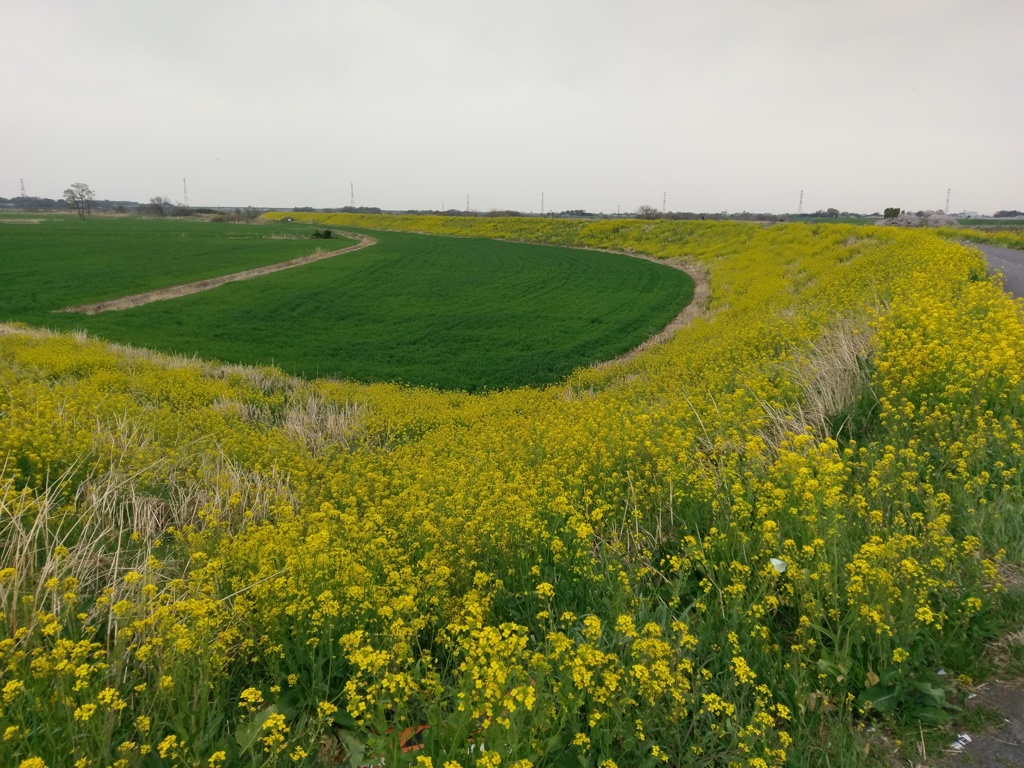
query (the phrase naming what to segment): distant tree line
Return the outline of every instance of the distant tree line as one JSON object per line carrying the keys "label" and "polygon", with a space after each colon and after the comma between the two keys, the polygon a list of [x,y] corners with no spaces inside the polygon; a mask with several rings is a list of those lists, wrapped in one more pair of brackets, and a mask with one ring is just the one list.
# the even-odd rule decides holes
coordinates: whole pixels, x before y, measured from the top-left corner
{"label": "distant tree line", "polygon": [[[157,196],[150,199],[148,203],[142,204],[136,204],[136,209],[140,214],[161,217],[185,217],[193,215],[217,215],[223,213],[215,209],[206,207],[193,207],[173,202],[169,197]],[[240,209],[236,209],[241,214]]]}
{"label": "distant tree line", "polygon": [[[0,207],[33,212],[68,212],[76,209],[70,205],[66,199],[54,199],[43,197],[28,196],[20,197],[6,198],[0,197]],[[90,201],[89,206],[91,211],[102,212],[125,212],[136,209],[139,204],[132,201],[104,200],[95,199]]]}
{"label": "distant tree line", "polygon": [[[65,199],[28,196],[9,198],[0,197],[0,207],[33,212],[64,212],[73,211],[84,217],[94,212],[111,213],[134,213],[164,217],[181,217],[195,215],[215,216],[224,221],[254,220],[265,210],[252,207],[230,209],[186,206],[165,196],[155,196],[146,203],[131,201],[72,197],[71,201],[66,197],[74,185],[65,192]],[[549,218],[592,219],[596,220],[626,218],[685,220],[795,221],[826,218],[881,218],[881,213],[864,214],[842,211],[833,207],[806,214],[777,214],[760,212],[662,212],[652,206],[645,205],[632,212],[620,214],[595,213],[580,209],[547,212],[542,216]],[[537,215],[513,210],[468,211],[453,208],[445,210],[417,209],[386,211],[395,214],[444,216],[453,217],[515,217]],[[383,214],[385,210],[374,206],[351,206],[319,208],[308,207],[292,207],[293,212]],[[1024,217],[1023,211],[1012,209],[996,211],[994,218]],[[902,210],[898,208],[884,208],[884,218],[895,218]]]}
{"label": "distant tree line", "polygon": [[195,215],[232,215],[242,219],[254,219],[264,211],[253,207],[235,208],[233,215],[231,210],[187,206],[179,202],[173,202],[169,197],[159,196],[151,198],[148,203],[124,200],[96,199],[94,191],[85,184],[76,183],[69,186],[63,199],[28,196],[9,198],[0,197],[0,208],[21,210],[28,212],[76,212],[84,219],[94,212],[109,213],[137,213],[142,215],[180,217]]}
{"label": "distant tree line", "polygon": [[347,213],[370,214],[383,214],[382,209],[378,207],[352,206],[346,206],[338,208],[317,208],[305,206],[303,207],[296,207],[292,208],[292,212],[321,213]]}

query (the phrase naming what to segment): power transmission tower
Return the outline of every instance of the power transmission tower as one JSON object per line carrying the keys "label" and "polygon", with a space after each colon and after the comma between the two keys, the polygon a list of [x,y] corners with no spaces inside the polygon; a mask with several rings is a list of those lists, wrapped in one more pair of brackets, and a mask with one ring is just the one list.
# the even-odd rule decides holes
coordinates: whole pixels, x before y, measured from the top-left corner
{"label": "power transmission tower", "polygon": [[803,190],[800,191],[798,210],[798,215],[802,215]]}
{"label": "power transmission tower", "polygon": [[183,176],[183,183],[184,207],[187,208],[189,207],[189,203],[188,199],[186,179]]}
{"label": "power transmission tower", "polygon": [[541,198],[541,214],[543,217],[544,213],[544,206],[545,208],[544,199],[544,194],[542,191]]}
{"label": "power transmission tower", "polygon": [[350,206],[355,208],[354,187],[354,183],[350,183]]}
{"label": "power transmission tower", "polygon": [[664,214],[666,210],[666,205],[667,193],[663,191],[663,202],[662,213]]}
{"label": "power transmission tower", "polygon": [[951,188],[947,188],[947,195],[945,209],[945,213],[948,214],[950,209],[950,204]]}
{"label": "power transmission tower", "polygon": [[466,212],[468,213],[470,209],[470,197],[468,193],[467,192],[466,201]]}
{"label": "power transmission tower", "polygon": [[23,198],[27,197],[23,178],[21,179],[20,180],[20,196]]}

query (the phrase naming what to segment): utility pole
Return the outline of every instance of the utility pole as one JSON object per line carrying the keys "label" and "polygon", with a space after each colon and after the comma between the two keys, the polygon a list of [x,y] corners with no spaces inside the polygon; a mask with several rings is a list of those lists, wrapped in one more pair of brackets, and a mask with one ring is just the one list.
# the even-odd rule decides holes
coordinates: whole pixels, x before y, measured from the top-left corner
{"label": "utility pole", "polygon": [[947,188],[947,193],[945,211],[946,214],[949,214],[950,204],[951,188]]}
{"label": "utility pole", "polygon": [[468,193],[467,192],[466,201],[466,212],[468,213],[470,209],[470,197]]}
{"label": "utility pole", "polygon": [[543,217],[544,213],[544,206],[545,208],[544,199],[544,194],[542,191],[541,198],[541,214]]}
{"label": "utility pole", "polygon": [[350,183],[350,206],[355,208],[354,187],[354,183]]}
{"label": "utility pole", "polygon": [[183,176],[183,183],[184,207],[187,209],[189,205],[187,190],[187,185],[186,180]]}
{"label": "utility pole", "polygon": [[802,215],[802,211],[803,193],[804,195],[803,190],[802,191],[801,189],[799,198],[798,215]]}
{"label": "utility pole", "polygon": [[666,205],[667,193],[663,191],[663,204],[662,211],[663,215],[665,214],[666,210]]}

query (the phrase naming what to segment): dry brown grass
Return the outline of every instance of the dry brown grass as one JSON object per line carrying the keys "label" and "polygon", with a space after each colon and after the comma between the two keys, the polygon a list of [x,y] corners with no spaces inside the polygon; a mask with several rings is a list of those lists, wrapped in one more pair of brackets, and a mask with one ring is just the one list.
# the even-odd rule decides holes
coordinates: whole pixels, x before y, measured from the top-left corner
{"label": "dry brown grass", "polygon": [[[293,503],[285,477],[279,473],[257,474],[241,469],[217,453],[209,453],[200,474],[162,460],[148,467],[126,469],[127,463],[116,458],[91,472],[70,495],[71,479],[81,468],[76,466],[46,483],[41,491],[18,489],[12,479],[0,487],[0,563],[9,570],[0,581],[0,609],[12,635],[18,627],[45,620],[38,611],[58,612],[69,605],[65,593],[74,591],[76,603],[93,615],[104,614],[108,628],[117,629],[112,606],[134,589],[123,580],[128,571],[137,571],[146,582],[162,586],[169,571],[179,578],[188,569],[188,563],[172,563],[170,570],[156,564],[152,557],[167,563],[175,559],[166,534],[188,528],[197,532],[214,522],[231,534],[266,516],[280,503]],[[125,455],[141,446],[139,434],[125,435],[113,424],[98,432],[97,441],[115,438],[124,443]],[[162,478],[161,487],[155,490],[141,479],[156,474]],[[95,603],[95,598],[106,595],[110,600]]]}
{"label": "dry brown grass", "polygon": [[369,406],[348,401],[340,405],[325,400],[315,393],[309,393],[306,397],[298,400],[291,405],[285,415],[283,425],[285,433],[302,444],[315,455],[331,444],[340,445],[347,449],[361,430]]}
{"label": "dry brown grass", "polygon": [[798,401],[784,408],[762,403],[768,418],[761,434],[769,445],[778,445],[787,435],[803,433],[810,430],[819,435],[833,437],[843,425],[835,423],[836,416],[849,409],[870,387],[869,367],[872,332],[867,315],[855,318],[837,318],[813,346],[793,354],[789,372],[800,389],[800,397]]}

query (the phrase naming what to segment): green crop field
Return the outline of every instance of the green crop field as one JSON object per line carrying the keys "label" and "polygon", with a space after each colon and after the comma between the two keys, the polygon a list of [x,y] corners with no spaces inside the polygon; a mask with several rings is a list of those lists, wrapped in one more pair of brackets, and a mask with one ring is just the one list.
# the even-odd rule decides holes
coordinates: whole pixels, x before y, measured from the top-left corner
{"label": "green crop field", "polygon": [[81,328],[107,339],[158,350],[246,364],[272,364],[298,375],[340,377],[364,381],[390,381],[474,391],[555,382],[580,367],[619,355],[660,330],[693,298],[693,282],[683,271],[615,254],[475,239],[373,232],[379,243],[367,249],[201,293],[121,311],[89,316],[52,312],[66,305],[98,301],[290,258],[313,251],[313,240],[266,240],[266,234],[287,232],[308,238],[309,225],[268,224],[256,227],[137,220],[76,222],[68,219],[36,225],[10,225],[0,231],[5,254],[0,277],[17,288],[2,306],[2,317],[65,330]]}
{"label": "green crop field", "polygon": [[[15,320],[54,327],[68,327],[51,313],[66,306],[100,301],[280,262],[312,253],[318,243],[307,237],[313,228],[289,229],[295,238],[282,238],[283,225],[244,225],[175,220],[95,217],[81,222],[77,217],[27,214],[0,218],[0,321]],[[344,247],[349,241],[324,247]]]}

